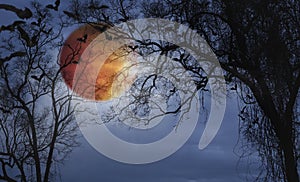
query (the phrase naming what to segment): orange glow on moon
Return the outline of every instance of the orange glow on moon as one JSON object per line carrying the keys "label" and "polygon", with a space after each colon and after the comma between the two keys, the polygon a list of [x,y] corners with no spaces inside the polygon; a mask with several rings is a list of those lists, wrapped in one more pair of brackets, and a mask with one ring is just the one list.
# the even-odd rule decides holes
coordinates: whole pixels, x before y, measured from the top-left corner
{"label": "orange glow on moon", "polygon": [[105,35],[100,32],[109,26],[102,24],[98,25],[85,25],[80,27],[73,32],[72,32],[63,45],[60,56],[60,61],[61,73],[64,80],[68,87],[72,89],[79,96],[90,100],[105,101],[120,96],[133,81],[135,77],[129,74],[129,70],[127,70],[127,66],[135,62],[134,56],[130,55],[126,46],[120,44],[113,41],[107,40]]}
{"label": "orange glow on moon", "polygon": [[[95,92],[95,99],[98,100],[108,100],[115,97],[118,97],[124,90],[132,81],[134,77],[135,76],[129,76],[123,75],[127,73],[126,67],[128,64],[128,57],[125,47],[121,47],[107,58],[100,70],[96,81]],[[121,79],[122,80],[118,80],[117,78]]]}

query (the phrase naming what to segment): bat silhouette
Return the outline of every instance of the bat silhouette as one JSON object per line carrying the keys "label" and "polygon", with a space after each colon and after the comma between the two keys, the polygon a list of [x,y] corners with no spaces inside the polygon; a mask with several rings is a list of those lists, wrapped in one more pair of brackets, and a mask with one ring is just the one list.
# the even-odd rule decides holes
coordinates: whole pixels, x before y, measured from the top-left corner
{"label": "bat silhouette", "polygon": [[177,62],[180,62],[180,59],[176,58],[171,59],[175,61]]}
{"label": "bat silhouette", "polygon": [[176,92],[176,87],[174,87],[174,88],[169,91],[169,92],[174,93]]}
{"label": "bat silhouette", "polygon": [[237,90],[237,84],[234,85],[234,86],[229,89],[231,90]]}
{"label": "bat silhouette", "polygon": [[136,51],[134,50],[138,48],[138,45],[134,46],[128,45],[128,46],[132,51]]}
{"label": "bat silhouette", "polygon": [[79,64],[81,62],[74,60],[71,62],[74,64]]}
{"label": "bat silhouette", "polygon": [[24,10],[16,8],[16,7],[11,5],[5,4],[0,4],[0,9],[2,9],[13,12],[20,18],[22,19],[26,19],[31,18],[33,14],[32,14],[31,10],[26,7]]}
{"label": "bat silhouette", "polygon": [[6,26],[2,25],[0,28],[0,32],[3,31],[7,30],[8,31],[12,31],[10,32],[14,31],[15,27],[25,23],[24,21],[14,21],[16,22],[12,22],[14,23]]}
{"label": "bat silhouette", "polygon": [[45,72],[43,70],[43,72],[39,77],[35,75],[33,75],[30,77],[38,81],[39,83],[41,81],[44,76],[46,76]]}
{"label": "bat silhouette", "polygon": [[94,28],[99,31],[102,32],[106,31],[108,27],[106,26],[102,26],[92,25],[93,27]]}
{"label": "bat silhouette", "polygon": [[246,109],[246,106],[244,106],[240,112],[242,114],[244,114]]}
{"label": "bat silhouette", "polygon": [[26,52],[18,51],[16,52],[15,52],[4,58],[0,58],[0,66],[5,62],[10,60],[15,57],[21,57],[26,55]]}
{"label": "bat silhouette", "polygon": [[253,99],[253,97],[249,94],[248,94],[245,96],[249,99]]}
{"label": "bat silhouette", "polygon": [[18,26],[17,29],[19,32],[22,40],[23,39],[26,43],[26,45],[30,47],[35,47],[33,46],[37,45],[37,42],[39,34],[35,35],[31,38],[30,37],[28,34],[22,27]]}
{"label": "bat silhouette", "polygon": [[125,22],[129,20],[129,18],[127,17],[123,18],[118,19],[123,22]]}
{"label": "bat silhouette", "polygon": [[77,37],[77,41],[81,42],[86,43],[86,42],[88,35],[86,34],[83,35],[85,36],[78,38]]}
{"label": "bat silhouette", "polygon": [[106,16],[103,12],[102,15],[105,21],[109,21],[109,16]]}
{"label": "bat silhouette", "polygon": [[27,46],[32,47],[35,45],[35,42],[32,41],[28,34],[24,29],[19,26],[18,25],[17,29],[19,32],[22,40],[23,39],[25,41]]}
{"label": "bat silhouette", "polygon": [[40,26],[41,25],[42,19],[40,17],[37,22],[32,22],[31,24],[36,26]]}
{"label": "bat silhouette", "polygon": [[60,4],[60,0],[56,0],[55,2],[55,6],[51,5],[53,4],[48,4],[46,7],[46,8],[56,10],[54,11],[58,11],[58,8]]}
{"label": "bat silhouette", "polygon": [[38,11],[37,12],[40,18],[41,17],[43,19],[47,18],[46,17],[46,13],[43,14],[42,12]]}
{"label": "bat silhouette", "polygon": [[69,17],[74,19],[77,20],[79,19],[79,15],[77,14],[72,13],[68,11],[63,11],[64,13],[65,14]]}

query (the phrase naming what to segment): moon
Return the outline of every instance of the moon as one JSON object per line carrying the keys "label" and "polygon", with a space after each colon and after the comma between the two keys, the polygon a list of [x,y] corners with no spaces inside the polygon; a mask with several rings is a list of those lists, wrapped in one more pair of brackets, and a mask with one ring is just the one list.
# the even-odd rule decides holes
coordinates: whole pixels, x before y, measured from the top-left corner
{"label": "moon", "polygon": [[[74,113],[80,129],[83,135],[87,140],[97,151],[110,158],[117,161],[132,164],[143,164],[150,163],[164,159],[174,153],[184,145],[193,132],[199,119],[199,100],[197,92],[191,92],[191,88],[195,86],[190,74],[181,66],[178,66],[179,70],[169,64],[162,64],[168,68],[160,69],[164,71],[163,77],[170,79],[178,90],[181,103],[181,111],[179,117],[183,117],[178,128],[163,138],[154,142],[142,144],[130,143],[112,134],[105,124],[98,123],[104,123],[102,115],[104,110],[100,109],[108,106],[112,106],[120,100],[125,102],[116,105],[122,108],[127,105],[128,97],[122,97],[118,100],[113,98],[120,95],[132,81],[135,77],[133,73],[127,69],[133,65],[135,59],[131,59],[127,53],[125,43],[128,38],[126,35],[131,35],[131,40],[149,40],[161,40],[174,44],[188,52],[192,51],[192,55],[197,59],[199,64],[209,76],[208,84],[211,86],[211,104],[210,112],[207,123],[197,147],[202,150],[211,142],[216,135],[221,125],[225,111],[226,105],[226,84],[219,61],[205,40],[196,32],[182,24],[163,19],[151,18],[147,19],[136,19],[113,26],[120,29],[117,33],[122,42],[116,42],[105,39],[105,32],[101,31],[93,34],[94,31],[84,25],[82,30],[73,31],[74,36],[70,41],[75,48],[78,43],[77,37],[85,38],[85,32],[89,32],[86,39],[78,39],[90,44],[83,47],[85,51],[69,51],[75,49],[67,44],[63,47],[70,50],[66,53],[62,52],[62,58],[61,62],[62,74],[67,85],[77,94],[87,99],[103,101],[113,99],[112,102],[104,102],[100,104],[96,104],[92,101],[83,101],[80,99],[72,99],[72,104],[78,106]],[[137,63],[142,65],[134,69],[141,75],[157,74],[158,64],[152,64],[157,59],[153,59],[153,55],[149,55],[151,63],[143,65],[143,60],[139,58]],[[79,59],[74,66],[70,57]],[[192,41],[186,41],[186,37],[181,35],[188,35],[187,37],[192,37]],[[93,36],[97,37],[93,41],[88,40]],[[177,63],[167,57],[170,63]],[[187,99],[191,99],[191,102],[183,102]],[[109,40],[115,40],[112,36]],[[177,81],[178,75],[181,78]],[[144,118],[137,118],[138,121]],[[162,55],[158,55],[154,57],[160,57]],[[70,64],[72,68],[67,68]],[[188,114],[183,114],[186,110]],[[82,126],[82,122],[87,123]],[[125,92],[127,95],[131,92]],[[124,109],[131,109],[127,107]]]}
{"label": "moon", "polygon": [[71,33],[65,41],[60,54],[60,62],[61,74],[66,85],[79,96],[88,100],[105,101],[118,97],[128,89],[133,82],[135,77],[132,73],[132,66],[136,60],[133,54],[131,54],[126,44],[115,41],[112,41],[113,37],[104,31],[111,28],[105,24],[87,24],[82,26],[81,26]]}

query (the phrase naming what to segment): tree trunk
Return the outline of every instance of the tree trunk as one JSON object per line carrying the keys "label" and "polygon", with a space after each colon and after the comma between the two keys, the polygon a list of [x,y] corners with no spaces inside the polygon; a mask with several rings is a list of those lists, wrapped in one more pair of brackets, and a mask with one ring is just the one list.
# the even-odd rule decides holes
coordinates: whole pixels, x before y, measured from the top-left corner
{"label": "tree trunk", "polygon": [[297,169],[297,164],[295,158],[294,152],[294,148],[291,141],[290,140],[286,140],[284,143],[286,144],[282,146],[282,148],[284,156],[284,161],[285,167],[284,165],[285,170],[285,174],[288,182],[299,182],[299,175]]}
{"label": "tree trunk", "polygon": [[284,159],[284,169],[286,180],[289,182],[299,182],[299,175],[297,169],[297,164],[295,150],[293,133],[292,124],[292,120],[287,120],[284,122],[282,122],[280,129],[279,127],[279,131],[278,138],[279,136],[281,150],[283,154]]}

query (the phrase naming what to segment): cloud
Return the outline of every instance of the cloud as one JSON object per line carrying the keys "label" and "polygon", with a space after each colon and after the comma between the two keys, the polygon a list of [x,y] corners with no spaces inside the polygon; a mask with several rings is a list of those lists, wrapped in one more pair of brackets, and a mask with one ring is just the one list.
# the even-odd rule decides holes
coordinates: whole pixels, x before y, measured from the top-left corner
{"label": "cloud", "polygon": [[244,180],[243,176],[248,173],[247,166],[242,165],[237,169],[239,157],[233,153],[233,149],[236,144],[238,133],[237,108],[232,106],[236,104],[232,99],[228,105],[224,120],[220,130],[213,142],[205,149],[201,151],[198,148],[198,143],[204,127],[203,122],[200,122],[192,136],[185,145],[174,154],[167,158],[158,162],[144,165],[131,165],[119,163],[107,158],[100,154],[95,150],[84,140],[82,146],[74,151],[69,159],[62,168],[62,181],[90,181],[101,181],[116,182],[120,181],[141,182],[163,182],[167,181],[178,182],[238,182]]}

